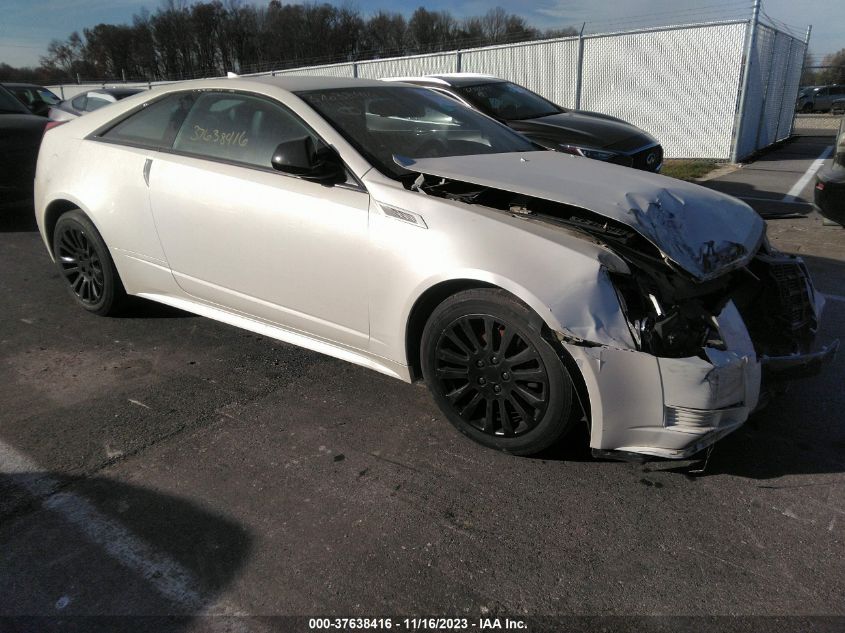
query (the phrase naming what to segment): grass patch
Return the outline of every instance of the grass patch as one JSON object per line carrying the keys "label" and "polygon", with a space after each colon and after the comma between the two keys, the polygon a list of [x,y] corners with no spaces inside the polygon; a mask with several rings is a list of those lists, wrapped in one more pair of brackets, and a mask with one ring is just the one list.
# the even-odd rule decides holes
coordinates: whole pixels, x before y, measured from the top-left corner
{"label": "grass patch", "polygon": [[665,161],[660,173],[663,175],[687,181],[692,181],[700,178],[711,172],[717,166],[717,162],[713,160],[693,160],[671,159]]}

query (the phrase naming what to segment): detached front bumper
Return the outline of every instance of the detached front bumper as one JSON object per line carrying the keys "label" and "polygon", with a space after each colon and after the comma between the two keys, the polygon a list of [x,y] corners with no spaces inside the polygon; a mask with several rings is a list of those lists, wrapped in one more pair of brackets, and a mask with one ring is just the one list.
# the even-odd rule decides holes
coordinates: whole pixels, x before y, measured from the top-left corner
{"label": "detached front bumper", "polygon": [[840,345],[840,340],[836,338],[833,342],[816,351],[804,354],[774,357],[762,356],[761,361],[766,379],[777,380],[791,380],[813,376],[819,373],[824,366],[833,360]]}
{"label": "detached front bumper", "polygon": [[719,330],[726,344],[726,350],[704,348],[704,358],[659,358],[643,352],[602,347],[587,347],[565,344],[566,349],[576,360],[586,384],[590,402],[591,447],[601,453],[637,454],[673,459],[684,459],[700,451],[740,427],[759,404],[764,373],[778,373],[782,376],[813,372],[832,359],[838,347],[837,341],[815,352],[779,358],[758,358],[744,322],[735,305],[731,301],[718,317]]}

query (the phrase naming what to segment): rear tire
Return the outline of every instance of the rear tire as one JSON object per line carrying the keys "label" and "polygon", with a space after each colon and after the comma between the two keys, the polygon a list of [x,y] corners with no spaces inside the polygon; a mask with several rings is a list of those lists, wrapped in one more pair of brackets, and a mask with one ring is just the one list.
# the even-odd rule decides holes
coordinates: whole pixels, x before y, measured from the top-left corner
{"label": "rear tire", "polygon": [[126,293],[105,243],[93,224],[81,210],[73,209],[62,214],[56,224],[53,234],[53,254],[59,271],[76,303],[90,312],[103,316],[115,314],[121,308],[126,297]]}
{"label": "rear tire", "polygon": [[496,289],[479,289],[460,292],[446,300],[435,309],[424,329],[421,344],[421,362],[423,375],[438,405],[449,420],[458,430],[483,445],[517,455],[532,455],[552,445],[566,432],[570,424],[574,387],[557,351],[542,335],[543,322],[536,313],[506,292]]}

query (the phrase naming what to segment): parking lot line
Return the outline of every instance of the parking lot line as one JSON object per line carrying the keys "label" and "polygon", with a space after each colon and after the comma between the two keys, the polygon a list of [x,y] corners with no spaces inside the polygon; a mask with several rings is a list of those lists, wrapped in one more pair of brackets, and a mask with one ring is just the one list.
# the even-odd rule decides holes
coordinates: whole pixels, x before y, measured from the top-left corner
{"label": "parking lot line", "polygon": [[197,588],[199,584],[190,572],[177,562],[157,551],[135,536],[120,523],[103,515],[86,499],[72,492],[60,491],[60,484],[29,458],[4,442],[0,441],[0,473],[15,476],[15,481],[31,495],[41,501],[42,507],[57,514],[80,531],[86,539],[98,546],[112,558],[125,567],[140,575],[162,596],[195,613],[222,615],[241,615],[241,610],[225,602],[215,602],[204,596]]}
{"label": "parking lot line", "polygon": [[807,170],[782,199],[783,202],[794,202],[807,184],[815,174],[823,165],[826,158],[828,158],[833,149],[833,146],[828,146],[810,166]]}

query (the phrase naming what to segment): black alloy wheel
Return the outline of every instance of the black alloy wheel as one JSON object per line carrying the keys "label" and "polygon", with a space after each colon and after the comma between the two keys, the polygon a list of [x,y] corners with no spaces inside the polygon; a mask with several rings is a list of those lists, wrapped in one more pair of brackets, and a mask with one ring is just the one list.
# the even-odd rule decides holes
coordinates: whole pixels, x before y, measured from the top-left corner
{"label": "black alloy wheel", "polygon": [[53,254],[59,270],[76,302],[87,310],[100,315],[112,314],[117,310],[125,296],[125,292],[105,243],[89,219],[80,210],[76,209],[67,212],[60,217],[55,227],[53,237]]}
{"label": "black alloy wheel", "polygon": [[421,350],[424,376],[439,406],[459,430],[485,445],[518,454],[534,454],[556,441],[567,428],[572,404],[572,385],[557,351],[542,335],[543,324],[535,313],[503,291],[484,289],[459,293],[439,306],[427,324]]}

